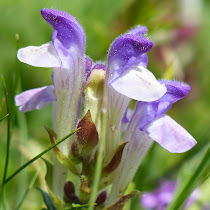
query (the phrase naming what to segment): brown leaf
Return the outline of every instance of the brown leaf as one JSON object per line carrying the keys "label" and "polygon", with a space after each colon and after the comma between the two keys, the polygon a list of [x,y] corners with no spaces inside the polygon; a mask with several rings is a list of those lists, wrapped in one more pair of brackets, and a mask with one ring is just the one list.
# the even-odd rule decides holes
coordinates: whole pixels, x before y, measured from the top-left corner
{"label": "brown leaf", "polygon": [[119,165],[121,161],[122,155],[124,148],[127,143],[126,141],[125,143],[124,143],[118,147],[118,148],[114,156],[111,161],[106,167],[102,169],[102,176],[105,175],[106,175],[114,171]]}
{"label": "brown leaf", "polygon": [[124,207],[128,200],[130,200],[133,196],[138,195],[141,193],[137,191],[135,191],[127,195],[122,196],[116,203],[109,207],[103,210],[123,210]]}

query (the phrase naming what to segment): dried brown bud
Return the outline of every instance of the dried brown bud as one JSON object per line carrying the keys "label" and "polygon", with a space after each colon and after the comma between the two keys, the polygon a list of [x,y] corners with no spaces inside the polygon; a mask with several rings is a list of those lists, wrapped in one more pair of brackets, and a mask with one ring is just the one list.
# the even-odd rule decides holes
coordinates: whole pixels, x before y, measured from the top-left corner
{"label": "dried brown bud", "polygon": [[77,131],[77,138],[78,142],[81,147],[82,152],[88,153],[98,144],[99,136],[98,138],[98,133],[96,129],[96,127],[93,121],[92,120],[90,110],[88,110],[88,111],[84,117],[82,118],[78,124],[78,128],[80,127],[81,129]]}

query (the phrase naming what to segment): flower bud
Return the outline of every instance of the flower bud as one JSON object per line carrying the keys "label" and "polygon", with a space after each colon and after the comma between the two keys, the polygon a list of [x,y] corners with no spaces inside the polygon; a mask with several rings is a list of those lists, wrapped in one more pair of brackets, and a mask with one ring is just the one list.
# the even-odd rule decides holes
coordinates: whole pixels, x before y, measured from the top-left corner
{"label": "flower bud", "polygon": [[75,195],[75,191],[74,184],[70,181],[69,181],[65,183],[64,188],[64,201],[67,203],[80,203],[80,198],[79,200],[78,196]]}
{"label": "flower bud", "polygon": [[99,194],[96,200],[96,204],[97,206],[102,204],[106,201],[107,195],[106,191],[103,191],[103,192]]}
{"label": "flower bud", "polygon": [[101,109],[101,108],[103,97],[104,86],[105,74],[106,73],[104,69],[93,69],[91,72],[91,73],[87,80],[84,90],[85,98],[84,96],[85,101],[84,106],[85,104],[85,111],[86,113],[89,109],[91,112],[92,118],[94,123],[97,124],[97,123]]}
{"label": "flower bud", "polygon": [[99,137],[98,138],[98,133],[96,129],[96,127],[93,121],[92,120],[90,111],[89,109],[85,116],[81,119],[77,126],[78,128],[80,127],[81,129],[77,131],[76,136],[77,134],[77,138],[78,144],[80,146],[81,154],[84,156],[82,157],[86,157],[90,155],[92,151],[98,143]]}

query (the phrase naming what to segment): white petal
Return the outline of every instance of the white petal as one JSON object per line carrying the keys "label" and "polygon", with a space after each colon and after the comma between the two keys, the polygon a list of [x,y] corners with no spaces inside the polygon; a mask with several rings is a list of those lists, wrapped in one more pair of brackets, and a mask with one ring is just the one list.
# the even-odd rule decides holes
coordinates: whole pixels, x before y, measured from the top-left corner
{"label": "white petal", "polygon": [[27,64],[37,67],[60,67],[60,63],[53,46],[51,41],[47,43],[40,46],[30,46],[23,48],[19,49],[18,52],[17,56],[20,61]]}
{"label": "white petal", "polygon": [[117,91],[122,94],[125,95],[130,98],[140,101],[146,101],[148,102],[157,100],[163,96],[166,92],[166,87],[158,82],[153,74],[142,66],[137,66],[139,67],[133,67],[129,70],[127,72],[114,82],[112,83],[112,87]]}
{"label": "white petal", "polygon": [[144,129],[149,136],[163,147],[172,153],[182,153],[187,151],[191,149],[197,143],[193,137],[181,126],[169,116],[167,115],[161,115],[160,117],[153,121],[149,124]]}

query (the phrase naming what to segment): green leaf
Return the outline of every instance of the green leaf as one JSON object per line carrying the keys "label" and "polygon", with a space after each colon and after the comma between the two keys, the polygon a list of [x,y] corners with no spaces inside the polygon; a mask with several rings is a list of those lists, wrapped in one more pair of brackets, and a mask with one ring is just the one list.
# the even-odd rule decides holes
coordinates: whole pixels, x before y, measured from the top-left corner
{"label": "green leaf", "polygon": [[64,202],[57,197],[51,190],[51,189],[48,188],[48,191],[50,196],[52,200],[52,201],[58,210],[63,210],[63,208]]}
{"label": "green leaf", "polygon": [[41,157],[41,158],[44,162],[46,166],[46,171],[45,180],[47,184],[47,186],[51,189],[52,189],[53,181],[53,166],[51,162],[50,162],[46,159]]}
{"label": "green leaf", "polygon": [[[67,168],[74,174],[79,176],[80,174],[80,173],[73,163],[73,161],[72,161],[63,154],[58,147],[55,146],[53,149],[56,156],[58,160],[61,164]],[[46,127],[45,128],[47,131],[49,135],[51,144],[54,144],[55,142],[56,135],[54,131]]]}
{"label": "green leaf", "polygon": [[57,210],[52,201],[49,195],[49,194],[46,193],[46,192],[39,188],[36,189],[40,190],[41,194],[42,193],[44,201],[48,209],[49,210]]}
{"label": "green leaf", "polygon": [[209,176],[210,162],[210,147],[208,147],[207,151],[202,160],[200,163],[192,176],[190,176],[186,183],[183,184],[180,189],[176,195],[174,199],[168,207],[167,210],[175,210],[173,209],[179,210],[183,209],[184,206],[187,200],[191,194],[199,184],[205,180]]}

